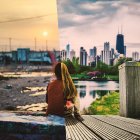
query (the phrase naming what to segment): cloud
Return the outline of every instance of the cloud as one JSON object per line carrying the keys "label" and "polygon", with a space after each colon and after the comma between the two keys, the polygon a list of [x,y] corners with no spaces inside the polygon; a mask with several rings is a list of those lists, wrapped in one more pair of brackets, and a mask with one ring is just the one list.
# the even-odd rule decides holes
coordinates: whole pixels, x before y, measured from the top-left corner
{"label": "cloud", "polygon": [[[74,27],[82,25],[92,23],[90,22],[95,22],[98,20],[107,19],[108,19],[108,23],[109,22],[114,19],[117,14],[120,10],[125,9],[128,15],[129,14],[130,14],[138,16],[140,15],[140,3],[135,3],[138,1],[136,0],[132,2],[128,1],[129,2],[117,0],[108,1],[106,0],[85,0],[87,1],[75,0],[69,1],[59,0],[58,3],[59,24],[59,27],[62,28],[70,27]],[[79,21],[75,21],[75,17],[77,20],[79,15]],[[82,20],[80,20],[80,17],[82,17]],[[128,9],[129,7],[129,11]],[[106,24],[106,20],[105,21]]]}
{"label": "cloud", "polygon": [[[74,26],[85,25],[83,24],[91,23],[91,22],[106,18],[108,17],[109,19],[113,18],[113,15],[117,13],[118,8],[111,6],[111,3],[98,3],[100,2],[95,3],[86,1],[87,2],[82,2],[80,1],[79,3],[70,1],[71,2],[66,3],[66,2],[58,4],[59,6],[58,5],[59,22],[59,26],[60,28],[64,28]],[[79,20],[75,21],[76,18],[77,20],[79,16]],[[81,19],[83,20],[80,20]]]}
{"label": "cloud", "polygon": [[[87,51],[94,45],[98,47],[98,52],[100,55],[100,51],[104,48],[103,47],[104,42],[109,41],[111,45],[111,47],[115,48],[116,40],[116,35],[119,27],[123,26],[123,31],[125,38],[126,46],[128,46],[128,50],[132,50],[132,46],[139,48],[138,45],[132,43],[138,42],[139,44],[140,40],[140,36],[139,38],[140,31],[140,27],[135,25],[139,24],[140,20],[140,1],[134,0],[133,2],[129,0],[96,0],[73,0],[69,1],[63,0],[59,0],[58,3],[59,25],[60,37],[60,42],[61,48],[65,49],[64,48],[64,47],[68,42],[73,46],[75,50],[79,51],[79,46],[83,46],[85,47]],[[126,42],[130,42],[129,44]]]}

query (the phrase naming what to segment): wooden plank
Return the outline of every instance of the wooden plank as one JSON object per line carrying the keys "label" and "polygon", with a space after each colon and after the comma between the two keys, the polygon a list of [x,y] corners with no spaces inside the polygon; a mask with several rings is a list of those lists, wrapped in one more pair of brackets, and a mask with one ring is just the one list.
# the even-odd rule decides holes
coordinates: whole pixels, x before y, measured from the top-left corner
{"label": "wooden plank", "polygon": [[80,122],[75,119],[68,119],[67,117],[66,122],[66,131],[67,139],[78,140],[93,140],[91,139],[96,140],[103,140],[101,139],[92,132]]}
{"label": "wooden plank", "polygon": [[135,125],[127,122],[127,123],[116,119],[114,118],[110,118],[106,116],[91,116],[97,119],[102,121],[111,125],[115,125],[114,126],[126,131],[133,134],[138,136],[139,138],[140,136],[140,126]]}
{"label": "wooden plank", "polygon": [[115,115],[116,116],[109,115],[108,117],[117,119],[121,121],[127,122],[132,124],[140,126],[140,120],[136,119],[128,118]]}
{"label": "wooden plank", "polygon": [[101,121],[95,118],[93,117],[95,116],[87,116],[85,115],[83,116],[85,120],[83,122],[85,125],[100,135],[103,139],[108,140],[114,140],[112,139],[121,140],[133,140],[137,138],[140,138],[138,137],[137,136],[127,132],[118,128],[116,128],[116,127]]}

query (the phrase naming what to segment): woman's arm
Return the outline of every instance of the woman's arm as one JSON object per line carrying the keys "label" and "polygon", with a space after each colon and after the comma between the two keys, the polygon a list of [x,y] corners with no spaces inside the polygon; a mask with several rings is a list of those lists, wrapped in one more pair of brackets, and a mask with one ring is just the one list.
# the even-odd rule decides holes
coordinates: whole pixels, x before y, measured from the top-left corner
{"label": "woman's arm", "polygon": [[48,89],[49,83],[46,89],[46,102],[48,105]]}

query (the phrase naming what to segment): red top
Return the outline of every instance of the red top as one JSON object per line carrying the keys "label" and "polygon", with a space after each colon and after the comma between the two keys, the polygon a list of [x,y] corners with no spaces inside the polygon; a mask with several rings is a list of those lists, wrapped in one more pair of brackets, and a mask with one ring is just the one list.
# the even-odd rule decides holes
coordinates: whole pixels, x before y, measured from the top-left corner
{"label": "red top", "polygon": [[47,104],[48,102],[47,114],[51,114],[55,115],[64,116],[64,100],[63,89],[63,85],[61,80],[56,80],[52,82],[48,85],[47,89],[46,100]]}

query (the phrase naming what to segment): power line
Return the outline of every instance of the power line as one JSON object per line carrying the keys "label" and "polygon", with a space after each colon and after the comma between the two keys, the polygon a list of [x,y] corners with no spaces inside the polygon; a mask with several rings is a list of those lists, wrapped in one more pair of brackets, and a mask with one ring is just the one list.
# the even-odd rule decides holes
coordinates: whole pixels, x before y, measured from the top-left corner
{"label": "power line", "polygon": [[52,14],[43,15],[32,17],[22,18],[9,20],[4,21],[0,21],[0,24],[14,22],[18,22],[26,20],[29,20],[33,19],[46,17],[52,15],[56,15],[56,13],[52,13]]}

